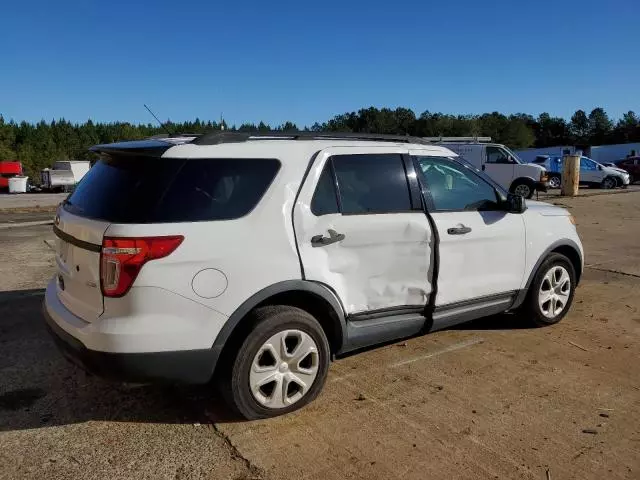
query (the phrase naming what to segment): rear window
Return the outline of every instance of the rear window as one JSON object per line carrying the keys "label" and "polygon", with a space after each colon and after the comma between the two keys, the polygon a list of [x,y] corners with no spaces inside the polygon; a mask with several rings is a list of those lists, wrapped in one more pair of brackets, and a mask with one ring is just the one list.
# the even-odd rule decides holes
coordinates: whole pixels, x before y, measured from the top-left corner
{"label": "rear window", "polygon": [[117,157],[98,162],[85,176],[65,203],[65,209],[71,213],[88,218],[104,220],[114,223],[154,223],[187,222],[234,219],[244,216],[256,206],[273,180],[281,164],[275,159],[181,159],[134,157]]}

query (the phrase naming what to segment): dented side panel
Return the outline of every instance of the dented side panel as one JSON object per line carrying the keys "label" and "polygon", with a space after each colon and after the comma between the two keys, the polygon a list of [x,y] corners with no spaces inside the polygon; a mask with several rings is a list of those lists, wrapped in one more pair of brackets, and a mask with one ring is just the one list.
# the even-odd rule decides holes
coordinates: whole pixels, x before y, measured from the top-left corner
{"label": "dented side panel", "polygon": [[[431,291],[432,264],[430,255],[433,240],[426,217],[420,213],[408,213],[354,216],[330,215],[315,217],[309,212],[310,216],[300,215],[301,232],[299,239],[307,279],[322,282],[331,286],[341,298],[346,311],[350,314],[385,308],[408,305],[417,306],[426,305]],[[346,236],[343,241],[322,247],[311,247],[311,236],[326,233],[330,228]]]}
{"label": "dented side panel", "polygon": [[[407,306],[422,306],[427,303],[432,289],[433,266],[432,255],[434,238],[428,221],[423,212],[353,215],[331,214],[317,217],[311,211],[309,204],[326,159],[332,153],[341,155],[345,152],[323,152],[316,161],[301,191],[294,213],[294,226],[306,279],[323,283],[331,287],[340,298],[347,314],[352,314],[385,308]],[[317,235],[328,236],[329,229],[345,236],[343,240],[323,246],[312,246],[311,238]],[[371,153],[353,151],[351,153]]]}

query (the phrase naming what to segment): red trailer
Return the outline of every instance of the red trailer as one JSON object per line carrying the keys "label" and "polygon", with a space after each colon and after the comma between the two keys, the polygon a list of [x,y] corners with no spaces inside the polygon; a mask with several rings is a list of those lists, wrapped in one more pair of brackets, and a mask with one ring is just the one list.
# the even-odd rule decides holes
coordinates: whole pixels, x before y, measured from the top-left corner
{"label": "red trailer", "polygon": [[24,174],[21,162],[17,161],[0,161],[0,190],[8,189],[8,184],[9,178]]}

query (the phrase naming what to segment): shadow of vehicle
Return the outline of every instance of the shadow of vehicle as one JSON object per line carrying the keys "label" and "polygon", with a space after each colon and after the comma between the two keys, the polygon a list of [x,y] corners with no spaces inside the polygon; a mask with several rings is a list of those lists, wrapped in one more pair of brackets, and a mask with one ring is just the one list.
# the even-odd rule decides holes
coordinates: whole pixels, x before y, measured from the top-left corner
{"label": "shadow of vehicle", "polygon": [[[123,384],[107,381],[89,374],[66,360],[57,349],[45,328],[41,312],[44,290],[0,292],[0,432],[72,424],[94,420],[103,421],[157,423],[196,423],[233,422],[242,421],[226,407],[212,385],[202,386],[163,386]],[[527,328],[515,314],[503,314],[477,320],[451,328],[455,330],[494,330]]]}
{"label": "shadow of vehicle", "polygon": [[504,313],[502,314],[494,315],[487,317],[481,318],[462,324],[454,326],[446,330],[476,330],[480,331],[499,330],[508,330],[531,329],[539,328],[527,322],[520,316],[516,313]]}
{"label": "shadow of vehicle", "polygon": [[107,381],[89,374],[69,362],[61,355],[45,328],[41,312],[44,290],[25,290],[9,292],[0,292],[0,432],[78,423],[93,420],[106,420],[120,422],[173,423],[197,423],[232,422],[240,420],[226,408],[212,386],[157,386],[122,384]]}

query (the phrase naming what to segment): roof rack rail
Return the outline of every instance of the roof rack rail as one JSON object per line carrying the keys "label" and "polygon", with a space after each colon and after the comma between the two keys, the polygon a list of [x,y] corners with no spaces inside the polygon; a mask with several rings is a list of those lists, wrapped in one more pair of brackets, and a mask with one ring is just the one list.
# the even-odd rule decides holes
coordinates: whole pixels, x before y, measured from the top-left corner
{"label": "roof rack rail", "polygon": [[429,143],[446,143],[448,142],[453,143],[457,142],[464,143],[488,143],[492,142],[492,137],[473,136],[468,137],[421,137]]}
{"label": "roof rack rail", "polygon": [[200,133],[174,133],[170,134],[164,133],[154,135],[145,138],[152,139],[161,139],[159,140],[170,138],[194,137],[195,137],[203,135]]}
{"label": "roof rack rail", "polygon": [[225,143],[236,143],[254,140],[320,140],[324,139],[329,140],[361,140],[405,143],[426,144],[432,143],[419,137],[379,134],[347,132],[312,132],[308,131],[294,132],[268,131],[270,132],[221,132],[217,131],[201,135],[190,142],[197,145],[213,145]]}
{"label": "roof rack rail", "polygon": [[177,145],[185,143],[189,143],[202,134],[195,133],[179,133],[165,134],[163,133],[147,137],[147,140],[151,140],[162,141],[171,144]]}

